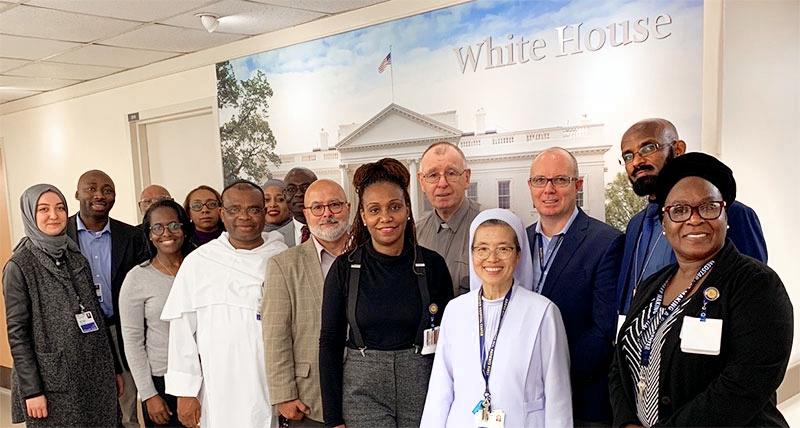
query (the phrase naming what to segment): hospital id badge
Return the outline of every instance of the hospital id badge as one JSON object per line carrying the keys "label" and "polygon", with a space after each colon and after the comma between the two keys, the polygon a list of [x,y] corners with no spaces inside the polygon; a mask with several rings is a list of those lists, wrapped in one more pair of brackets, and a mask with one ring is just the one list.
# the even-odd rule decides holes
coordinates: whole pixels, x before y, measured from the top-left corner
{"label": "hospital id badge", "polygon": [[99,330],[96,322],[92,315],[91,311],[85,311],[75,315],[76,320],[80,329],[82,333],[89,333],[94,332]]}
{"label": "hospital id badge", "polygon": [[723,320],[707,318],[704,320],[686,316],[683,320],[682,328],[680,333],[681,345],[681,349],[684,353],[688,353],[708,355],[720,355],[721,339]]}
{"label": "hospital id badge", "polygon": [[97,283],[95,283],[95,292],[97,300],[99,303],[103,303],[102,287],[101,284]]}
{"label": "hospital id badge", "polygon": [[424,330],[423,335],[423,346],[421,351],[421,355],[427,355],[435,353],[439,335],[440,328],[438,327],[431,328]]}
{"label": "hospital id badge", "polygon": [[505,413],[501,410],[494,410],[490,412],[485,411],[481,410],[474,414],[476,428],[504,428],[505,417]]}

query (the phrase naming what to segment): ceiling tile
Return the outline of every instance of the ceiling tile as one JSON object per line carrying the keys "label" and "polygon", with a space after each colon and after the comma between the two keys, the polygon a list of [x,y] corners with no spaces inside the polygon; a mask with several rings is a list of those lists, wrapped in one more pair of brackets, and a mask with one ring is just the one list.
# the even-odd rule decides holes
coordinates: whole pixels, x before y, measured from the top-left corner
{"label": "ceiling tile", "polygon": [[213,3],[219,0],[30,0],[27,4],[79,13],[146,22],[150,22],[167,18]]}
{"label": "ceiling tile", "polygon": [[52,78],[64,79],[85,80],[94,79],[121,71],[121,68],[104,67],[92,65],[85,65],[67,64],[51,62],[37,62],[10,71],[4,74],[14,76]]}
{"label": "ceiling tile", "polygon": [[0,34],[0,57],[14,58],[35,60],[39,59],[80,46],[78,43],[66,42],[51,40],[30,38],[6,35]]}
{"label": "ceiling tile", "polygon": [[0,88],[7,89],[27,90],[38,91],[46,91],[60,88],[80,82],[77,80],[55,79],[41,78],[35,78],[0,75]]}
{"label": "ceiling tile", "polygon": [[165,52],[97,45],[87,45],[87,46],[61,54],[49,59],[55,62],[75,64],[82,64],[128,68],[132,68],[141,66],[176,56],[181,55],[181,53],[173,52]]}
{"label": "ceiling tile", "polygon": [[207,12],[220,16],[219,32],[255,35],[273,31],[297,25],[323,17],[323,13],[305,11],[239,0],[224,0],[218,3],[198,9],[162,22],[166,24],[204,30],[199,18],[194,15],[199,12]]}
{"label": "ceiling tile", "polygon": [[0,86],[0,103],[8,102],[14,100],[23,98],[41,93],[40,91],[21,90],[11,89],[6,89]]}
{"label": "ceiling tile", "polygon": [[209,33],[203,30],[198,30],[153,24],[110,39],[104,40],[103,44],[116,46],[186,53],[204,49],[238,40],[245,36],[221,33]]}
{"label": "ceiling tile", "polygon": [[141,24],[137,22],[125,21],[109,18],[89,16],[42,8],[21,5],[7,11],[0,13],[0,27],[5,34],[29,36],[68,41],[87,42],[116,35],[132,29]]}
{"label": "ceiling tile", "polygon": [[14,59],[4,58],[0,58],[0,72],[4,72],[4,71],[19,67],[25,64],[29,63],[29,61]]}
{"label": "ceiling tile", "polygon": [[339,13],[356,9],[387,1],[388,0],[298,0],[252,0],[257,2],[279,6],[289,7],[298,9],[328,13]]}

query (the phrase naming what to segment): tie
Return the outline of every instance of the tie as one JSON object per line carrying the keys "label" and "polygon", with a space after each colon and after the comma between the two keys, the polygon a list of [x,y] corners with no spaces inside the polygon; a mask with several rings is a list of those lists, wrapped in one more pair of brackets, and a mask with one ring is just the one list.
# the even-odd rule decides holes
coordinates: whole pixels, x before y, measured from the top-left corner
{"label": "tie", "polygon": [[301,243],[303,243],[307,241],[310,237],[310,231],[307,225],[303,225],[301,229]]}

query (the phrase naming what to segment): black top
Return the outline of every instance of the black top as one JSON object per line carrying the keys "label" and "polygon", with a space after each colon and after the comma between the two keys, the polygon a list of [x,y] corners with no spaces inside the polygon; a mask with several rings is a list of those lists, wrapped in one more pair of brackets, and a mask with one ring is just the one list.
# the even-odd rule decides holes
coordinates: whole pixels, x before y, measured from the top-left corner
{"label": "black top", "polygon": [[[415,253],[408,244],[399,256],[389,256],[378,253],[369,242],[362,247],[363,260],[361,264],[356,319],[367,349],[378,350],[395,350],[408,349],[414,346],[423,311],[419,289],[416,275],[413,270]],[[343,424],[342,407],[343,346],[356,349],[352,339],[347,340],[347,293],[351,264],[360,262],[351,258],[353,251],[337,257],[326,278],[323,298],[319,356],[324,417],[327,427]],[[426,276],[431,302],[437,304],[439,308],[434,322],[439,326],[446,303],[453,298],[452,282],[445,261],[438,253],[419,246],[426,268]]]}
{"label": "black top", "polygon": [[[791,352],[793,335],[793,308],[783,284],[777,274],[764,264],[739,253],[730,239],[715,257],[716,264],[666,335],[661,351],[658,406],[659,426],[789,426],[776,407],[776,391],[783,379]],[[720,355],[703,355],[682,352],[679,337],[685,317],[699,317],[705,289],[712,286],[718,289],[719,297],[707,305],[707,318],[723,320]],[[630,365],[626,362],[622,344],[618,342],[609,381],[614,420],[613,426],[641,423],[636,412],[635,396],[636,392]],[[663,282],[675,273],[677,265],[673,264],[652,275],[639,287],[621,332],[625,332],[646,308]]]}

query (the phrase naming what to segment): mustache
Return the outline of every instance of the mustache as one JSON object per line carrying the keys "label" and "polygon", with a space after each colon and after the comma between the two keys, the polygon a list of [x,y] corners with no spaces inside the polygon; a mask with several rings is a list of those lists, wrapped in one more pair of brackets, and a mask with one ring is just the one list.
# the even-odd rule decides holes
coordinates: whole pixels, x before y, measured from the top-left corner
{"label": "mustache", "polygon": [[336,219],[333,217],[328,217],[327,219],[323,220],[322,220],[318,223],[319,225],[332,224],[339,224],[340,222]]}
{"label": "mustache", "polygon": [[635,175],[637,173],[641,171],[652,171],[656,169],[651,165],[646,164],[642,164],[635,167],[634,168],[631,175]]}

